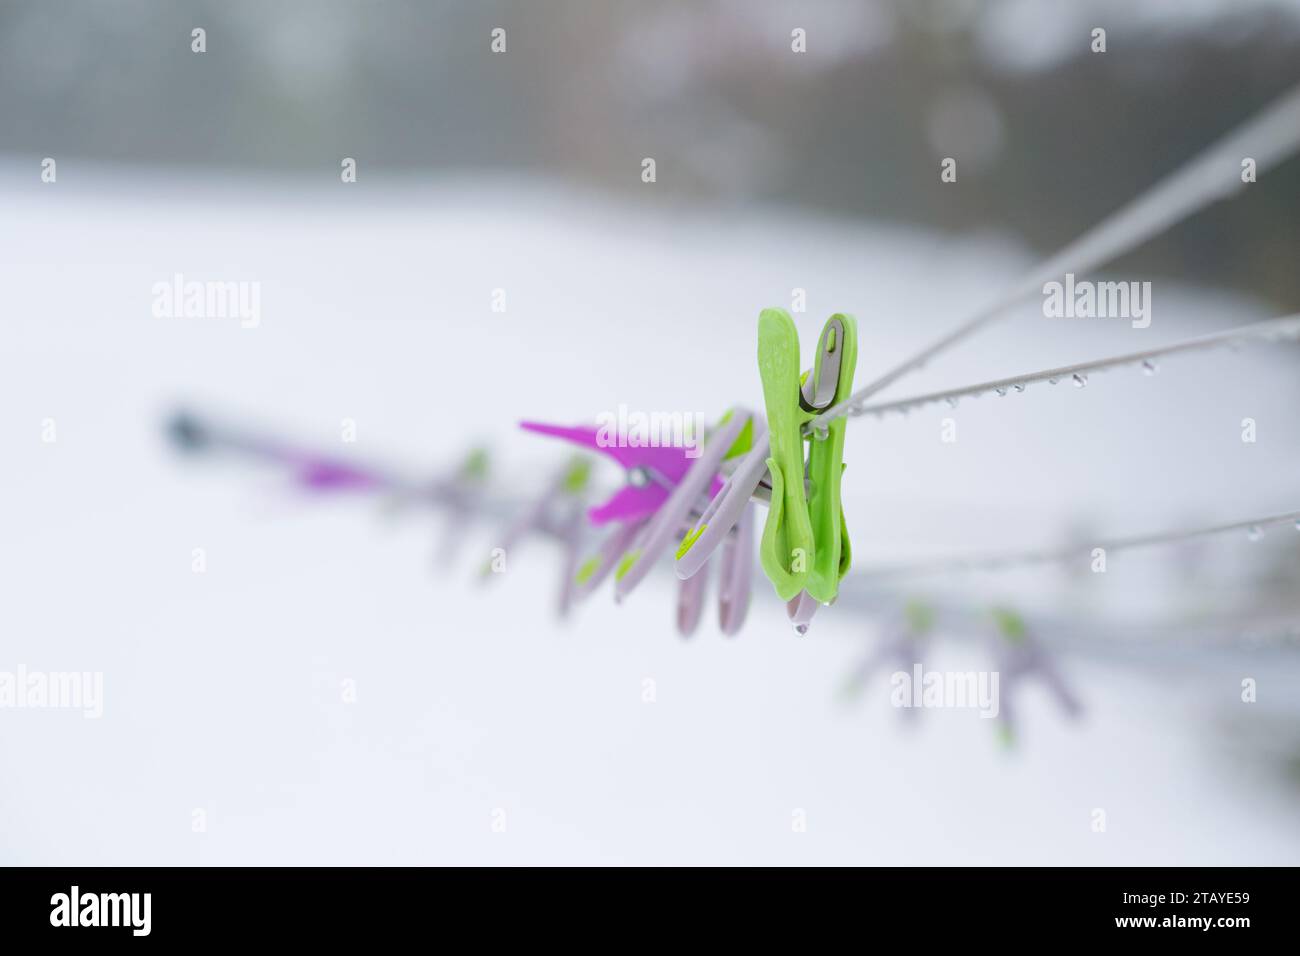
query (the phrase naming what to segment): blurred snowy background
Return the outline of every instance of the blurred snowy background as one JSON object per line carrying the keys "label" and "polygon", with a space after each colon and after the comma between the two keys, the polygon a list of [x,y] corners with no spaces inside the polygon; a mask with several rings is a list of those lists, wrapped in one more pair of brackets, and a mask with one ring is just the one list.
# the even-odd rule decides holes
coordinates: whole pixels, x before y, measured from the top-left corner
{"label": "blurred snowy background", "polygon": [[[496,481],[518,496],[549,476],[563,451],[512,427],[520,417],[578,423],[617,407],[706,412],[762,401],[753,355],[756,314],[806,288],[805,350],[831,311],[853,312],[861,325],[859,383],[906,357],[1051,252],[1300,79],[1300,5],[1292,3],[731,3],[335,4],[0,3],[0,268],[9,306],[0,353],[0,430],[5,435],[0,670],[103,671],[105,714],[1,709],[0,860],[11,863],[1300,863],[1300,535],[1287,529],[1115,556],[1105,576],[1057,569],[870,583],[850,576],[845,599],[798,640],[764,582],[741,638],[726,642],[708,621],[691,643],[673,634],[671,574],[652,579],[621,608],[602,590],[565,626],[551,620],[556,552],[536,541],[485,591],[474,580],[493,526],[477,527],[452,573],[432,564],[437,515],[387,515],[375,499],[303,500],[272,473],[176,456],[161,429],[178,404],[426,476],[451,468],[472,443],[492,445]],[[1297,347],[1186,355],[1149,377],[1134,372],[849,426],[846,508],[858,567],[1235,520],[1300,507]],[[1046,319],[1037,302],[889,391],[895,397],[1124,352],[1300,310],[1300,162],[1295,160],[1117,264],[1107,276],[1153,282],[1153,323]],[[962,610],[941,626],[933,667],[991,667],[977,620],[990,604],[1026,612],[1086,707],[1072,723],[1038,690],[1023,699],[1019,744],[1008,751],[974,712],[926,712],[909,722],[890,706],[886,672],[848,705],[843,682],[908,598]],[[152,316],[152,287],[174,276],[261,283],[261,324]],[[956,184],[938,183],[944,155],[971,156]],[[488,30],[507,27],[508,53],[488,54]],[[1087,52],[1094,25],[1108,28],[1109,52]],[[794,26],[808,29],[808,54],[788,53]],[[358,159],[358,183],[339,183],[343,156]],[[208,53],[190,52],[192,27],[208,29]],[[658,182],[640,182],[642,157],[657,157]],[[1242,679],[1258,680],[1259,703],[1241,703]],[[943,417],[957,419],[959,441],[940,442]],[[41,183],[42,158],[57,159],[57,183]],[[339,444],[343,418],[357,422],[357,443]],[[1258,421],[1258,442],[1241,442],[1242,418]],[[193,548],[206,550],[207,573],[191,573]]]}

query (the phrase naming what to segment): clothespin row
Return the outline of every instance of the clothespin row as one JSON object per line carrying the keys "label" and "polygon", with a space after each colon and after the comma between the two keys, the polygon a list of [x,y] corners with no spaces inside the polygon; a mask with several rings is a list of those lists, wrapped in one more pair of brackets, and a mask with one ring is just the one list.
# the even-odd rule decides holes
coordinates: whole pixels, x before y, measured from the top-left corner
{"label": "clothespin row", "polygon": [[1032,636],[1020,614],[1005,608],[996,608],[991,612],[996,635],[994,652],[999,676],[999,711],[997,719],[999,734],[1005,744],[1015,744],[1017,730],[1015,700],[1020,688],[1028,680],[1038,680],[1055,699],[1066,716],[1076,719],[1082,712],[1082,705],[1063,679],[1050,652]]}
{"label": "clothespin row", "polygon": [[[708,498],[722,488],[720,472],[725,462],[747,452],[752,442],[754,419],[747,411],[731,410],[705,438],[703,450],[693,459],[684,446],[630,445],[590,427],[567,427],[531,422],[521,423],[526,430],[561,439],[609,457],[625,470],[625,483],[608,500],[587,510],[590,525],[611,528],[595,551],[577,564],[572,579],[575,601],[588,596],[613,572],[616,600],[622,601],[636,588]],[[719,583],[719,623],[724,634],[736,634],[747,615],[752,575],[752,521],[740,522],[722,556]],[[703,574],[679,585],[676,623],[680,633],[687,637],[695,631],[703,613],[707,580]]]}
{"label": "clothespin row", "polygon": [[490,473],[490,457],[484,448],[472,448],[458,467],[430,482],[414,481],[377,466],[358,463],[303,448],[288,442],[234,427],[212,423],[184,411],[172,416],[166,430],[174,445],[188,453],[232,453],[287,469],[295,487],[313,495],[362,492],[386,495],[388,506],[397,508],[414,503],[430,504],[444,511],[446,518],[442,537],[436,551],[439,563],[450,563],[464,538],[467,523],[481,516]]}
{"label": "clothespin row", "polygon": [[233,452],[287,467],[295,483],[304,490],[323,493],[341,491],[370,490],[381,488],[397,489],[401,484],[394,476],[374,468],[357,466],[340,459],[303,450],[288,444],[240,430],[216,425],[181,411],[172,418],[168,425],[168,434],[176,446],[187,452]]}
{"label": "clothespin row", "polygon": [[612,571],[616,601],[622,601],[639,585],[673,541],[680,537],[674,560],[679,584],[677,626],[685,636],[694,631],[700,618],[711,557],[720,550],[720,621],[723,633],[734,634],[743,622],[749,599],[754,527],[753,502],[767,502],[768,512],[760,543],[760,562],[799,633],[804,633],[818,605],[833,603],[852,556],[840,497],[845,423],[842,418],[805,437],[804,428],[818,413],[851,394],[857,351],[857,325],[851,316],[836,314],[823,327],[813,368],[801,374],[798,335],[792,318],[782,309],[763,310],[758,326],[758,357],[767,421],[742,408],[732,408],[706,437],[702,453],[692,459],[681,446],[643,446],[608,440],[599,429],[523,422],[521,427],[605,454],[625,468],[626,484],[608,501],[587,513],[592,525],[614,525],[599,548],[577,567],[578,597],[588,596]]}
{"label": "clothespin row", "polygon": [[[579,582],[585,597],[613,570],[616,600],[623,600],[638,585],[684,524],[688,528],[674,557],[679,580],[678,628],[684,633],[692,632],[698,620],[710,557],[722,547],[721,613],[724,633],[738,630],[747,606],[754,500],[766,500],[770,506],[760,549],[762,565],[800,634],[805,632],[818,603],[832,603],[851,557],[840,499],[844,422],[840,419],[809,439],[812,447],[805,462],[802,428],[818,411],[850,394],[856,357],[856,324],[850,316],[834,315],[823,330],[814,369],[800,376],[798,334],[788,313],[773,308],[760,315],[758,356],[769,429],[749,411],[733,408],[706,439],[704,453],[691,461],[683,448],[602,446],[599,430],[524,423],[525,428],[596,449],[620,462],[628,473],[627,485],[604,505],[590,512],[592,524],[617,523],[601,548],[579,566]],[[707,492],[710,500],[701,508],[700,496]]]}
{"label": "clothespin row", "polygon": [[[1075,718],[1081,714],[1082,706],[1057,669],[1053,656],[1042,643],[1031,636],[1023,618],[1008,608],[994,608],[984,620],[992,622],[994,671],[998,677],[996,726],[1000,741],[1009,746],[1015,743],[1017,732],[1015,699],[1027,681],[1036,680],[1047,688],[1068,717]],[[849,673],[842,687],[843,699],[858,698],[871,677],[891,664],[900,672],[909,674],[922,665],[934,637],[936,610],[930,603],[912,600],[885,627],[882,641],[865,654]],[[911,717],[915,707],[902,707],[904,716]]]}
{"label": "clothespin row", "polygon": [[[792,318],[784,310],[768,309],[758,317],[758,361],[767,421],[742,407],[732,408],[705,437],[702,450],[607,441],[599,429],[523,422],[524,429],[566,441],[614,459],[625,471],[625,484],[606,501],[585,511],[590,526],[611,528],[595,551],[581,558],[586,536],[581,516],[586,500],[590,462],[574,460],[502,532],[497,542],[501,559],[526,535],[540,530],[560,539],[564,547],[561,613],[589,595],[612,573],[616,601],[624,601],[677,541],[674,562],[679,582],[676,624],[683,636],[694,633],[702,616],[711,563],[718,565],[718,619],[724,635],[737,634],[746,617],[751,594],[755,527],[754,502],[769,505],[759,544],[760,563],[798,632],[804,634],[818,606],[833,603],[852,556],[840,497],[845,421],[841,418],[805,435],[810,420],[851,393],[857,353],[856,322],[839,313],[825,323],[812,369],[801,373],[798,335]],[[449,524],[438,555],[449,562],[462,538],[461,523],[475,512],[470,502],[486,486],[487,454],[475,451],[454,474],[429,486],[414,486],[391,475],[235,431],[218,429],[181,415],[170,428],[175,441],[189,449],[223,447],[290,466],[299,485],[314,491],[385,490],[398,501],[432,497],[447,506]]]}

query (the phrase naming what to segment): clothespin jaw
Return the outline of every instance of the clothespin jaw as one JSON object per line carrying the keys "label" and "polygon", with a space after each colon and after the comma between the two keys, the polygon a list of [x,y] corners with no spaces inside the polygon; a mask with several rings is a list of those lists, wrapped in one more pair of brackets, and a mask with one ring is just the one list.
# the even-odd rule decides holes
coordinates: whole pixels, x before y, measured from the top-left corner
{"label": "clothespin jaw", "polygon": [[[836,313],[824,326],[813,371],[801,375],[798,335],[793,319],[782,309],[767,309],[760,314],[758,357],[767,414],[770,451],[766,463],[771,484],[771,501],[760,544],[760,563],[779,596],[790,605],[791,618],[802,633],[817,604],[828,604],[836,598],[839,583],[851,565],[851,549],[840,496],[845,430],[844,418],[833,419],[822,433],[804,438],[801,428],[822,411],[850,396],[857,354],[857,324],[851,316]],[[804,456],[805,439],[811,444],[806,463]],[[812,485],[810,493],[805,492],[805,474]]]}

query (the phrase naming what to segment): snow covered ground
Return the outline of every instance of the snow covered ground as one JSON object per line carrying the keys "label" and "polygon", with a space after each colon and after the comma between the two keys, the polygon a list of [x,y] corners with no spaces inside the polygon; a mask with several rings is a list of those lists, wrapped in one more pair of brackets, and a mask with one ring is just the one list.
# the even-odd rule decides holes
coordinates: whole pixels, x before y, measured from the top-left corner
{"label": "snow covered ground", "polygon": [[[806,288],[809,311],[797,317],[806,350],[831,311],[854,312],[862,330],[858,378],[863,383],[992,297],[1034,257],[999,234],[952,236],[880,224],[856,226],[777,209],[760,212],[617,201],[552,183],[489,179],[319,185],[78,165],[61,159],[58,185],[42,186],[27,165],[1,165],[0,276],[7,294],[0,359],[0,428],[5,436],[0,669],[103,672],[103,718],[66,710],[0,710],[6,782],[0,789],[0,859],[14,863],[1300,863],[1294,782],[1280,770],[1295,748],[1296,648],[1183,660],[1168,645],[1140,664],[1116,654],[1073,654],[1062,663],[1088,709],[1082,723],[1065,722],[1045,695],[1026,698],[1022,744],[1008,753],[973,712],[927,712],[911,727],[890,707],[885,676],[852,708],[836,692],[876,626],[860,609],[832,608],[797,640],[776,603],[760,600],[741,639],[724,642],[708,624],[690,644],[672,634],[669,578],[653,579],[622,608],[602,592],[567,626],[550,620],[553,552],[538,542],[488,591],[473,584],[472,566],[490,538],[476,536],[453,574],[432,567],[433,517],[386,521],[372,501],[303,502],[262,473],[181,461],[161,441],[161,420],[176,402],[265,425],[324,447],[435,474],[480,439],[492,442],[503,480],[518,493],[553,467],[559,450],[512,428],[520,417],[576,423],[617,407],[719,413],[733,403],[762,404],[753,354],[756,314]],[[1060,385],[849,427],[846,509],[861,567],[966,551],[1053,545],[1079,526],[1103,536],[1229,520],[1298,507],[1295,346],[1171,359],[1153,379],[1130,370],[1097,375],[1083,391]],[[927,580],[920,593],[977,606],[1001,601],[1050,615],[1112,647],[1203,607],[1243,605],[1233,571],[1296,540],[1233,537],[1204,546],[1210,581],[1189,592],[1158,555],[1131,556],[1081,591],[1060,573]],[[1037,302],[891,390],[893,397],[1156,345],[1273,315],[1267,305],[1154,276],[1153,324],[1043,318]],[[260,282],[261,323],[153,316],[152,288],[179,273],[191,279]],[[989,667],[970,642],[941,644],[939,666]],[[1258,679],[1260,703],[1239,703],[1242,678]],[[958,442],[940,442],[942,418],[957,420]],[[341,420],[356,422],[357,444],[339,444]],[[1258,442],[1241,442],[1244,417],[1257,420]],[[192,549],[205,549],[207,573],[192,573]],[[492,312],[493,289],[505,289],[506,312]]]}

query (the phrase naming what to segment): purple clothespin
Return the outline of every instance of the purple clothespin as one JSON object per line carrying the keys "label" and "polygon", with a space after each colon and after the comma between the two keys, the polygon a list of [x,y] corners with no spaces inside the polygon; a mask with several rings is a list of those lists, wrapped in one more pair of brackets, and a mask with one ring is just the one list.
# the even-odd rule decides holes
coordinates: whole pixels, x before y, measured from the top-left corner
{"label": "purple clothespin", "polygon": [[[532,422],[521,423],[526,430],[564,439],[610,456],[627,471],[627,483],[606,502],[587,511],[592,525],[613,524],[614,528],[594,555],[578,565],[575,577],[577,599],[587,596],[613,571],[616,579],[616,600],[622,600],[642,581],[659,556],[686,529],[707,498],[717,496],[723,487],[722,466],[738,439],[752,428],[752,418],[747,412],[730,413],[708,438],[703,452],[693,457],[681,446],[632,446],[602,440],[601,432],[595,428],[555,426]],[[746,615],[752,578],[753,533],[751,521],[724,552],[719,588],[720,623],[724,634],[737,633]],[[697,581],[684,581],[679,587],[677,626],[684,637],[693,633],[701,619],[708,579],[702,574]]]}
{"label": "purple clothespin", "polygon": [[721,631],[729,636],[737,633],[745,618],[752,589],[755,528],[756,517],[750,489],[760,484],[767,471],[766,458],[767,439],[760,420],[742,411],[749,419],[751,448],[739,460],[739,464],[715,494],[683,539],[676,555],[674,569],[680,580],[688,581],[701,572],[716,553],[721,552],[721,565],[719,605]]}
{"label": "purple clothespin", "polygon": [[173,442],[187,452],[206,451],[228,451],[287,467],[297,485],[313,493],[329,493],[341,491],[368,491],[385,488],[395,488],[399,483],[394,477],[379,470],[301,449],[287,443],[240,430],[217,426],[180,411],[168,422],[168,432]]}
{"label": "purple clothespin", "polygon": [[562,572],[557,609],[561,618],[568,614],[574,602],[575,586],[574,570],[584,539],[585,523],[583,519],[591,466],[589,458],[575,456],[552,480],[541,495],[528,505],[521,513],[497,538],[491,557],[482,570],[485,578],[498,569],[497,561],[505,559],[518,543],[531,534],[542,533],[559,539],[563,548]]}
{"label": "purple clothespin", "polygon": [[[563,439],[586,449],[604,454],[619,463],[628,473],[627,483],[603,504],[591,508],[588,512],[590,523],[597,526],[612,522],[627,522],[645,519],[656,513],[666,501],[671,490],[682,480],[694,461],[685,448],[678,446],[630,446],[606,441],[601,438],[601,431],[593,427],[569,427],[526,421],[519,424],[526,430]],[[711,494],[721,487],[721,480],[716,480],[710,487]]]}
{"label": "purple clothespin", "polygon": [[1036,678],[1044,684],[1068,717],[1076,718],[1082,713],[1082,705],[1060,675],[1050,652],[1037,640],[1030,635],[1022,618],[1014,612],[1004,609],[995,609],[993,615],[999,631],[995,651],[999,679],[999,702],[998,725],[1003,741],[1008,744],[1014,743],[1016,732],[1014,701],[1018,687],[1028,678]]}
{"label": "purple clothespin", "polygon": [[449,475],[434,482],[426,493],[429,499],[444,510],[443,530],[436,552],[438,563],[445,567],[451,564],[467,536],[466,526],[477,517],[477,506],[486,491],[489,468],[489,458],[486,450],[479,448],[471,451],[462,464]]}
{"label": "purple clothespin", "polygon": [[[891,618],[883,627],[883,640],[855,666],[845,683],[842,694],[846,697],[855,697],[860,694],[868,679],[882,667],[892,663],[899,670],[910,674],[916,665],[924,663],[922,659],[932,639],[935,615],[932,607],[920,601],[910,601],[901,614]],[[914,707],[902,708],[905,717],[914,717]]]}

